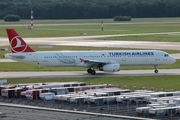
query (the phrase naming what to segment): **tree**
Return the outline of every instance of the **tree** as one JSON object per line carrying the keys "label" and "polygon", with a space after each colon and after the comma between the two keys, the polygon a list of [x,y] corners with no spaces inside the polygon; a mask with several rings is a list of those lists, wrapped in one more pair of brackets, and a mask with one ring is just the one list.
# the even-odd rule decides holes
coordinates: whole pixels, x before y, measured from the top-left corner
{"label": "tree", "polygon": [[131,16],[115,16],[114,19],[114,21],[131,21]]}
{"label": "tree", "polygon": [[4,17],[4,21],[8,22],[15,21],[20,21],[20,17],[17,15],[7,15]]}
{"label": "tree", "polygon": [[30,17],[30,10],[32,6],[34,13],[34,18],[39,19],[80,19],[101,18],[112,18],[115,16],[132,16],[133,18],[154,17],[180,17],[180,1],[178,0],[29,0],[31,1],[29,4],[28,0],[0,0],[0,19],[2,19],[7,15],[12,14],[17,15],[24,19],[29,19]]}

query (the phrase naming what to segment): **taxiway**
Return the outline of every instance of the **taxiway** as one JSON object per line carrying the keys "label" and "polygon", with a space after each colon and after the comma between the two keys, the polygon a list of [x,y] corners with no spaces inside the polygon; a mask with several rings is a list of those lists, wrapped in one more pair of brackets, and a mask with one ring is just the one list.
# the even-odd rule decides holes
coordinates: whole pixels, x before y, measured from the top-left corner
{"label": "taxiway", "polygon": [[100,77],[117,76],[157,76],[162,75],[160,76],[169,75],[180,75],[180,69],[159,69],[159,73],[158,74],[154,73],[154,72],[153,68],[152,70],[123,70],[119,72],[112,73],[108,73],[99,71],[98,70],[96,75],[91,75],[89,74],[85,71],[68,71],[58,72],[54,71],[50,72],[0,72],[0,78],[64,78],[68,77],[72,78],[77,77]]}
{"label": "taxiway", "polygon": [[[178,42],[159,42],[141,41],[117,41],[109,40],[112,42],[101,40],[96,40],[96,38],[112,37],[117,36],[129,36],[146,35],[168,34],[176,34],[180,33],[180,32],[165,32],[161,33],[151,33],[133,34],[125,34],[109,35],[105,35],[89,36],[85,36],[67,37],[57,37],[39,38],[24,38],[24,39],[28,44],[51,45],[55,45],[74,46],[86,46],[103,47],[107,47],[126,48],[131,48],[148,49],[159,49],[180,50],[180,43]],[[0,38],[1,42],[0,46],[4,46],[9,45],[7,38],[2,38],[2,37]]]}

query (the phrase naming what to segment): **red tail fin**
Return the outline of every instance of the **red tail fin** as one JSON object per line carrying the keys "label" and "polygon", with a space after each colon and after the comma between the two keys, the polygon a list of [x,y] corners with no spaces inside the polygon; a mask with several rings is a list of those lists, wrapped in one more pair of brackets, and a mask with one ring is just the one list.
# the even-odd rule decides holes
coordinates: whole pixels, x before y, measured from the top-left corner
{"label": "red tail fin", "polygon": [[22,38],[18,35],[14,29],[6,29],[9,40],[10,45],[12,53],[23,52],[36,52],[30,48]]}

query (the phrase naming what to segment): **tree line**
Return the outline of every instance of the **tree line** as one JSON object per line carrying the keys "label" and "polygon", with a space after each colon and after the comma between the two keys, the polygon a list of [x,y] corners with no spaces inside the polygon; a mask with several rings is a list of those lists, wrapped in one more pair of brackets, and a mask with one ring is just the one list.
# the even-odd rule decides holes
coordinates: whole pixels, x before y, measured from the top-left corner
{"label": "tree line", "polygon": [[130,16],[133,18],[166,17],[179,17],[180,15],[180,0],[1,0],[0,3],[0,19],[3,19],[5,15],[11,14],[20,16],[21,19],[30,19],[30,9],[32,8],[34,12],[34,18],[37,19],[83,19],[104,18],[112,18],[115,16]]}

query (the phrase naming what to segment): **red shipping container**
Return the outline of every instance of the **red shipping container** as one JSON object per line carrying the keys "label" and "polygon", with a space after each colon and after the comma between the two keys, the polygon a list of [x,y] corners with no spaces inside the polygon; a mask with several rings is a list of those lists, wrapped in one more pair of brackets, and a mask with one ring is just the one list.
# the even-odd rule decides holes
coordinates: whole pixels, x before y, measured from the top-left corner
{"label": "red shipping container", "polygon": [[22,88],[17,88],[19,89],[15,89],[15,97],[20,98],[21,96],[21,92],[24,91]]}

